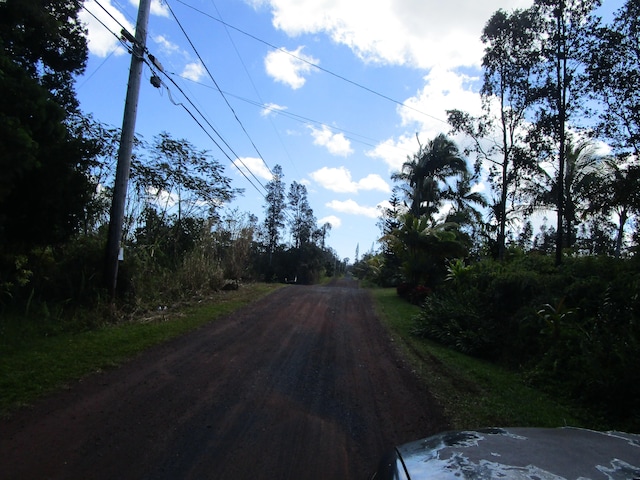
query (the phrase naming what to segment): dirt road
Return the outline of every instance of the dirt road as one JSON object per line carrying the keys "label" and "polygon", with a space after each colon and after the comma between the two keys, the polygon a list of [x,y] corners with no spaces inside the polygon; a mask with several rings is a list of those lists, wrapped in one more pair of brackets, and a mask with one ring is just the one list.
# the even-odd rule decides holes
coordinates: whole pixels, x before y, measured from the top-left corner
{"label": "dirt road", "polygon": [[120,368],[86,378],[6,420],[0,420],[0,478],[5,479],[270,479],[364,479],[371,473],[383,453],[391,446],[445,430],[446,425],[428,392],[421,388],[406,365],[398,356],[391,341],[375,315],[367,291],[357,287],[357,283],[343,280],[328,286],[288,286],[226,318],[142,354]]}

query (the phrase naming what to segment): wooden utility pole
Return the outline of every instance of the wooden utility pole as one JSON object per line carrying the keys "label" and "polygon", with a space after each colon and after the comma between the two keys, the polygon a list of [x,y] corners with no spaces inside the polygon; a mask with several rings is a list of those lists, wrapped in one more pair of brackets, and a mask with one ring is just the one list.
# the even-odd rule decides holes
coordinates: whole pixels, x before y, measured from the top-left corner
{"label": "wooden utility pole", "polygon": [[146,46],[147,27],[149,16],[151,0],[140,0],[131,60],[121,136],[111,210],[105,261],[105,284],[112,298],[115,296],[117,281],[119,256],[123,225],[127,188],[129,177],[134,136],[141,77]]}

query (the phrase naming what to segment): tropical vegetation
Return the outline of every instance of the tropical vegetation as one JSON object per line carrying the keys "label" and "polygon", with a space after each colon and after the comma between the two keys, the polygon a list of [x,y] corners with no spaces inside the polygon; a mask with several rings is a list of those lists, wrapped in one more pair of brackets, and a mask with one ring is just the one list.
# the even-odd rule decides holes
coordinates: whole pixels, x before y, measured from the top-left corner
{"label": "tropical vegetation", "polygon": [[[398,294],[421,307],[412,328],[413,335],[427,338],[458,351],[496,363],[518,372],[523,381],[588,406],[627,430],[640,430],[640,410],[635,399],[640,396],[640,309],[639,216],[640,168],[638,128],[640,124],[638,1],[627,0],[608,25],[595,15],[600,2],[592,0],[536,0],[532,7],[508,12],[498,10],[487,22],[481,37],[486,49],[483,59],[482,116],[458,110],[449,111],[450,131],[422,144],[419,139],[417,150],[393,177],[398,184],[380,220],[382,250],[368,253],[353,266],[358,276],[381,285],[395,287]],[[454,139],[468,146],[459,150]],[[491,187],[483,196],[481,184]]]}
{"label": "tropical vegetation", "polygon": [[325,244],[331,225],[319,226],[308,201],[306,187],[293,181],[287,194],[282,167],[275,166],[264,197],[265,222],[259,222],[256,214],[232,209],[229,203],[243,192],[233,187],[221,164],[208,152],[197,148],[188,139],[176,138],[169,132],[160,132],[151,140],[135,137],[128,187],[116,292],[104,278],[105,252],[114,186],[115,165],[122,132],[81,112],[74,91],[74,78],[85,70],[88,50],[84,27],[77,17],[83,0],[0,1],[0,7],[0,149],[0,293],[0,312],[5,319],[18,314],[29,319],[55,318],[66,322],[79,316],[85,319],[81,324],[86,327],[185,299],[205,296],[222,288],[235,289],[240,282],[267,281],[310,283],[344,270],[345,262]]}

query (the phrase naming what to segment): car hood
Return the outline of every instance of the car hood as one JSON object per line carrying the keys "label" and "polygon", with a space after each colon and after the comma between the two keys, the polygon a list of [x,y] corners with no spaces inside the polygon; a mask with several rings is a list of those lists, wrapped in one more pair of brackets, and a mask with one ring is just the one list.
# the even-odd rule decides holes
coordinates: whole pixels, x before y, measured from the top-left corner
{"label": "car hood", "polygon": [[573,428],[544,429],[540,428],[493,428],[480,430],[447,432],[398,447],[374,478],[378,480],[385,479],[493,479],[497,478],[536,479],[640,479],[640,435],[617,432],[602,432]]}

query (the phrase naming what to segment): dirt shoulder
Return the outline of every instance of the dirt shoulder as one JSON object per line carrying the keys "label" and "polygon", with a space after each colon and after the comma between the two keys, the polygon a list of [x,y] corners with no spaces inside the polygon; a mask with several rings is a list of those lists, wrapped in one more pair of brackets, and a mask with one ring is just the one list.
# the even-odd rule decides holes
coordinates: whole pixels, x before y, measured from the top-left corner
{"label": "dirt shoulder", "polygon": [[440,410],[398,354],[375,314],[368,292],[352,281],[342,280],[327,286],[288,286],[229,316],[148,351],[118,369],[90,376],[0,422],[0,478],[187,479],[324,478],[365,479],[387,448],[447,429]]}

